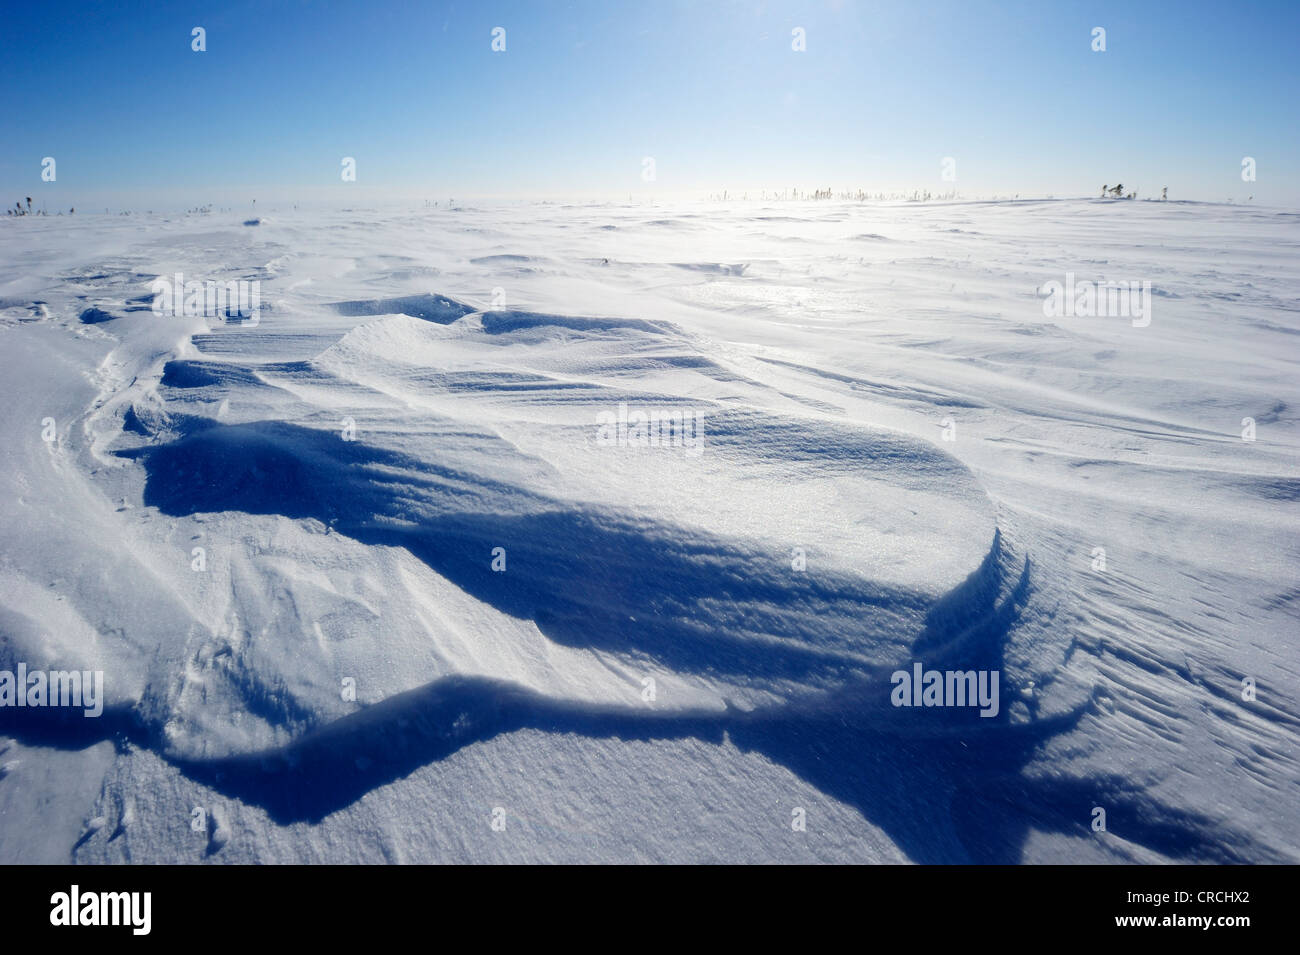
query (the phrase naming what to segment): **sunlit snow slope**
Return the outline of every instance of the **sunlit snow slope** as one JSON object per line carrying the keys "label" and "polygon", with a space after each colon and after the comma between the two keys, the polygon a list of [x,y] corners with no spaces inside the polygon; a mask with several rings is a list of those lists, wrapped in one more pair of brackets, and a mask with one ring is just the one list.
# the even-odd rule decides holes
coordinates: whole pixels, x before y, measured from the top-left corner
{"label": "sunlit snow slope", "polygon": [[[773,861],[997,862],[1299,861],[1300,359],[1300,214],[1199,203],[1075,201],[934,204],[516,205],[409,210],[273,211],[251,226],[239,215],[25,217],[0,224],[0,362],[7,413],[0,418],[0,669],[103,670],[106,707],[97,719],[66,708],[0,708],[0,862]],[[891,705],[891,673],[913,666],[999,673],[999,712]],[[155,314],[150,282],[179,273],[192,280],[259,282],[261,307],[254,322]],[[1150,281],[1150,324],[1115,316],[1045,318],[1040,287],[1076,281]],[[693,447],[631,447],[603,440],[619,410],[679,414],[699,424]]]}

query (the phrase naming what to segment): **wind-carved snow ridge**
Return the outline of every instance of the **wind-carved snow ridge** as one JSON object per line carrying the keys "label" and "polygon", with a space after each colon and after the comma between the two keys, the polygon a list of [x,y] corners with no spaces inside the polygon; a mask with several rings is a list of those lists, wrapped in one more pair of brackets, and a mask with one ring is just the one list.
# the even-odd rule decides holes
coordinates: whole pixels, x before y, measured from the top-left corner
{"label": "wind-carved snow ridge", "polygon": [[[662,324],[492,313],[482,316],[480,335],[515,336],[511,351],[550,345],[562,330],[569,380],[561,381],[541,369],[555,354],[530,363],[530,374],[444,371],[421,351],[430,326],[401,319],[361,327],[307,367],[240,369],[223,362],[169,363],[161,380],[170,405],[214,404],[239,387],[245,414],[259,394],[335,371],[413,403],[441,404],[449,413],[404,411],[401,431],[388,431],[375,411],[358,436],[287,421],[256,419],[236,424],[180,417],[171,423],[175,439],[119,452],[144,463],[144,504],[171,516],[239,512],[313,521],[366,545],[402,548],[479,602],[532,625],[552,643],[639,659],[768,698],[807,685],[824,685],[905,645],[909,631],[941,594],[945,567],[919,563],[911,535],[905,548],[887,540],[904,528],[948,540],[965,524],[967,558],[977,561],[993,531],[988,504],[961,465],[930,446],[895,435],[811,420],[797,422],[712,401],[705,406],[707,458],[663,451],[657,460],[591,444],[595,413],[573,413],[572,368],[589,344],[604,356],[615,331],[661,335]],[[914,506],[909,522],[893,514],[884,533],[869,526],[868,514],[840,514],[838,531],[804,520],[803,532],[843,549],[820,558],[843,566],[833,574],[793,572],[784,546],[760,530],[774,488],[764,479],[830,483],[856,476]],[[533,415],[520,434],[493,433],[471,423],[465,403],[499,404],[503,395]],[[580,389],[582,405],[594,408],[630,401],[681,402],[683,395],[646,395],[590,380]],[[891,573],[879,581],[850,572],[854,558],[870,552],[891,560]],[[375,345],[386,359],[394,348],[408,357],[402,366],[358,359],[358,344]],[[490,556],[497,545],[508,550],[508,572],[494,572]],[[786,531],[792,522],[771,514],[769,526]],[[744,467],[747,479],[737,482],[731,470]]]}
{"label": "wind-carved snow ridge", "polygon": [[[123,253],[70,259],[53,237],[47,284],[0,274],[6,358],[14,390],[0,576],[0,668],[78,666],[105,671],[105,713],[94,720],[56,708],[0,711],[0,819],[49,817],[44,842],[0,821],[0,859],[29,851],[81,861],[881,860],[927,862],[1124,861],[1292,862],[1300,712],[1279,640],[1295,617],[1293,524],[1277,506],[1296,497],[1296,407],[1284,346],[1294,335],[1294,267],[1264,256],[1256,231],[1294,225],[1207,211],[1244,252],[1200,247],[1200,218],[1136,205],[1121,228],[1090,202],[903,208],[810,207],[795,216],[720,208],[709,215],[577,206],[528,222],[509,210],[320,224],[288,214],[219,233],[163,222],[164,238],[113,236]],[[256,276],[268,307],[256,328],[156,316],[140,296],[155,274],[205,277],[219,246],[221,275]],[[1089,280],[1154,278],[1151,326],[1046,319],[1032,290],[1070,270]],[[915,670],[998,675],[997,707],[898,705],[897,675]],[[660,446],[639,447],[635,422],[667,421]],[[48,415],[58,427],[47,444],[27,432]],[[1245,445],[1237,422],[1249,415],[1263,438]],[[790,829],[792,807],[808,810],[808,832]],[[510,817],[506,834],[487,825],[497,806]],[[50,789],[71,766],[83,784]],[[1242,677],[1258,681],[1259,699],[1244,701]]]}

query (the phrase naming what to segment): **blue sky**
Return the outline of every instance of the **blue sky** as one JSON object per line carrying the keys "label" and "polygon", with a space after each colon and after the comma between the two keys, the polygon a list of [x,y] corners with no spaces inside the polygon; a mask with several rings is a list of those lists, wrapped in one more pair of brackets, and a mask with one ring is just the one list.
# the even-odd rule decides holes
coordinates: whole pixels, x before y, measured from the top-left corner
{"label": "blue sky", "polygon": [[[10,3],[0,35],[0,89],[9,108],[0,150],[0,198],[34,196],[54,206],[171,199],[192,205],[246,195],[294,198],[533,196],[665,196],[817,187],[879,191],[956,188],[963,195],[1083,195],[1120,180],[1150,196],[1167,184],[1172,197],[1300,205],[1298,3],[1024,3],[944,2],[592,3],[256,2],[237,3]],[[357,159],[357,182],[340,180],[344,156]],[[41,182],[41,159],[57,161],[57,182]],[[190,50],[194,26],[206,29],[206,53]],[[942,158],[955,158],[956,183],[941,181]],[[1245,156],[1257,160],[1257,182],[1241,181]],[[1095,26],[1106,29],[1106,52],[1090,49]],[[506,29],[506,51],[493,53],[491,30]],[[642,181],[642,159],[654,156],[656,179]],[[791,50],[796,26],[806,31],[806,52]]]}

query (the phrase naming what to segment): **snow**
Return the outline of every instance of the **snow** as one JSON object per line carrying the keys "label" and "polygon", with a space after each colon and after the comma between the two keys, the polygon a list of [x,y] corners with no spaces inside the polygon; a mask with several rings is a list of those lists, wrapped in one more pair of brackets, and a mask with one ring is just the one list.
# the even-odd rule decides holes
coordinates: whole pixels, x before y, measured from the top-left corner
{"label": "snow", "polygon": [[[1063,200],[926,203],[488,204],[447,209],[277,209],[249,221],[241,215],[21,217],[0,229],[0,356],[8,413],[0,419],[0,669],[103,670],[105,714],[0,707],[0,862],[931,862],[1300,861],[1297,676],[1299,213],[1200,203]],[[890,705],[890,673],[914,666],[1000,673],[999,715]],[[1151,319],[1044,316],[1042,286],[1076,280],[1151,282]],[[260,282],[260,310],[244,322],[154,312],[152,281]],[[621,408],[698,421],[697,447],[634,447],[600,437]]]}

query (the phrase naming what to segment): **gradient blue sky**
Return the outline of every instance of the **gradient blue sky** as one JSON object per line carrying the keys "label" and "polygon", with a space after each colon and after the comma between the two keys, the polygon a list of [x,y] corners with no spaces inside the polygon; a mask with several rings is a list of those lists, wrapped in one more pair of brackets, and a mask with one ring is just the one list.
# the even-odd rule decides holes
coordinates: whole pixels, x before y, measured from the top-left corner
{"label": "gradient blue sky", "polygon": [[[1300,3],[1092,2],[655,2],[418,3],[253,1],[229,3],[17,3],[7,5],[0,40],[0,88],[8,108],[0,149],[0,200],[33,196],[54,207],[172,199],[193,205],[247,195],[286,198],[537,196],[665,196],[781,189],[947,190],[939,171],[943,156],[956,158],[956,188],[964,195],[1088,195],[1118,179],[1150,196],[1167,184],[1172,197],[1300,205],[1299,67]],[[340,159],[357,159],[358,182],[341,182]],[[57,158],[57,183],[39,179],[44,156]],[[207,52],[190,50],[193,26],[207,29]],[[1243,156],[1257,159],[1257,182],[1240,180]],[[506,28],[507,52],[490,50],[494,26]],[[1094,26],[1107,29],[1107,52],[1090,49]],[[791,51],[792,28],[806,29],[807,51]],[[656,182],[641,181],[644,156],[656,158]]]}

